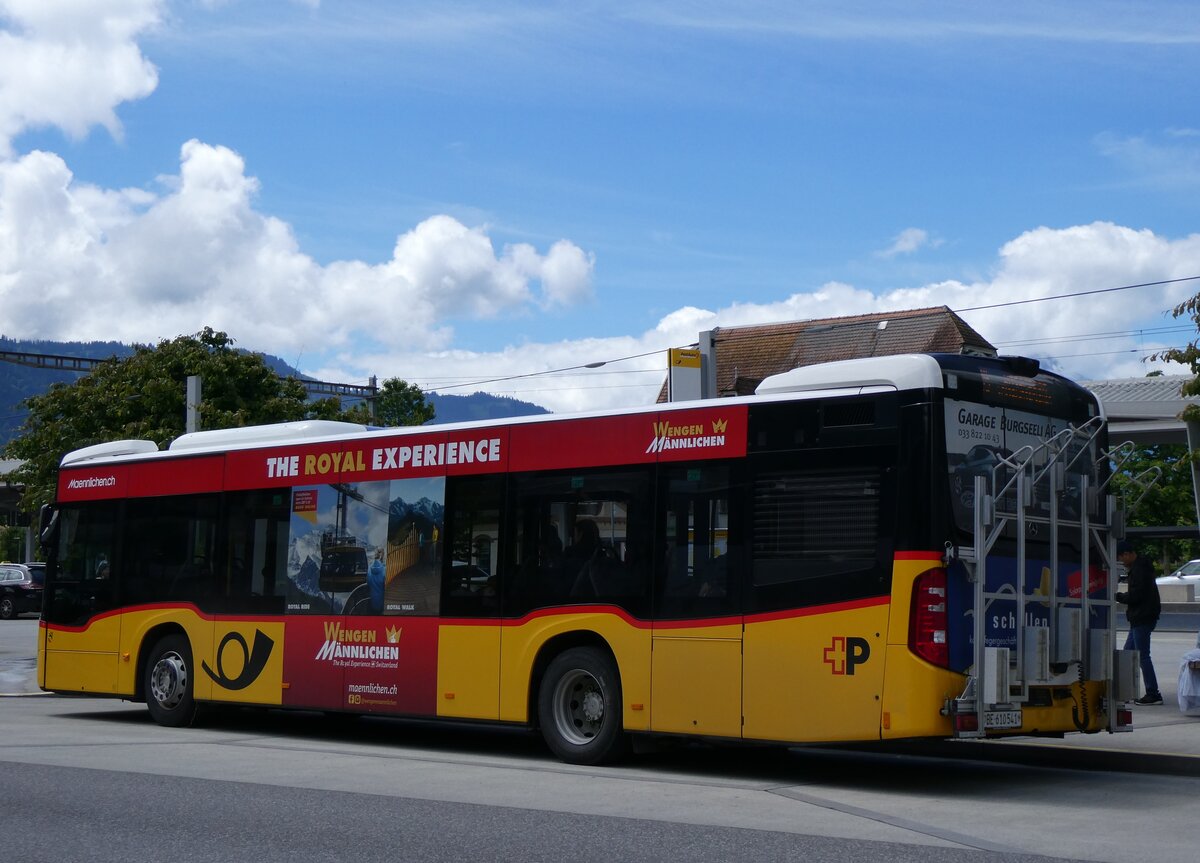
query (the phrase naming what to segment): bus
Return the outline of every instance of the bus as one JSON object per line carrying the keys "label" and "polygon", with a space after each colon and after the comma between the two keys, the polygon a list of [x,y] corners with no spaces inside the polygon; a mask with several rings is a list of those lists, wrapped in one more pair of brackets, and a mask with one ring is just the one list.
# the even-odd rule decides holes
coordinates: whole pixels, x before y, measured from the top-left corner
{"label": "bus", "polygon": [[1025,358],[927,354],[862,359],[804,367],[765,379],[752,396],[652,405],[629,410],[384,429],[322,420],[188,433],[161,450],[151,441],[114,441],[70,452],[62,459],[55,504],[42,512],[41,533],[48,560],[37,658],[41,689],[142,701],[161,725],[187,726],[204,705],[221,704],[498,723],[538,728],[553,754],[570,763],[597,764],[619,758],[637,735],[796,744],[1128,731],[1137,684],[1135,654],[1115,649],[1112,563],[1122,515],[1107,487],[1113,461],[1101,406],[1089,391]]}

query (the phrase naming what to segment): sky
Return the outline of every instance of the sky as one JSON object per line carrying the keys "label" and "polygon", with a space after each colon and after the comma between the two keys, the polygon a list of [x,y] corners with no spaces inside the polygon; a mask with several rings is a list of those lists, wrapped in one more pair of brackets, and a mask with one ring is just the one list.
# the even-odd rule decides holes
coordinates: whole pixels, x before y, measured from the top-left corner
{"label": "sky", "polygon": [[1146,357],[1196,338],[1196,324],[1171,310],[1200,291],[1200,13],[1192,0],[970,3],[934,0],[636,0],[507,3],[407,0],[0,0],[0,334],[17,339],[156,341],[215,327],[244,348],[274,354],[321,380],[355,383],[398,377],[439,393],[495,392],[565,412],[653,403],[665,375],[667,347],[690,345],[711,328],[948,305],[996,346],[1082,380],[1186,372]]}

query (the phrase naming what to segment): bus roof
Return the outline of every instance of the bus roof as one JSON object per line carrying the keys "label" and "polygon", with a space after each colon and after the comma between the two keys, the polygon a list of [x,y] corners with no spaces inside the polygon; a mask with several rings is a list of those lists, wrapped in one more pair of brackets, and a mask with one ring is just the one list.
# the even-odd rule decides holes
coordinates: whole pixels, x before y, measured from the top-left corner
{"label": "bus roof", "polygon": [[379,428],[346,422],[314,420],[195,432],[182,435],[162,451],[151,441],[127,440],[104,443],[69,452],[62,458],[61,467],[82,467],[89,464],[136,461],[145,459],[180,457],[294,444],[316,444],[350,439],[367,440],[376,437],[507,428],[586,419],[637,416],[752,404],[764,401],[786,401],[890,391],[943,388],[943,364],[976,363],[986,366],[1006,362],[1007,358],[968,357],[921,354],[863,358],[802,367],[764,379],[753,396],[653,404],[613,410],[524,416],[420,426]]}

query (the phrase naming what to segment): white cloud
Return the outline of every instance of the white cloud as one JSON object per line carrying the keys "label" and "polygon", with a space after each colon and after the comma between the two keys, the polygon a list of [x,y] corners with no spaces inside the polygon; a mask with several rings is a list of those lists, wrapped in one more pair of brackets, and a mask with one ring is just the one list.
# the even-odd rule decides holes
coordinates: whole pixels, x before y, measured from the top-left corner
{"label": "white cloud", "polygon": [[930,237],[929,233],[923,229],[912,227],[903,230],[895,237],[889,247],[876,253],[876,256],[885,259],[913,253],[924,247],[936,248],[942,245],[942,240]]}
{"label": "white cloud", "polygon": [[[732,301],[719,309],[679,307],[645,331],[607,338],[514,345],[489,353],[466,351],[456,341],[453,325],[460,320],[536,314],[585,304],[592,299],[595,257],[568,239],[555,241],[544,253],[526,242],[497,246],[487,225],[471,226],[447,215],[432,215],[399,235],[389,258],[318,263],[302,249],[290,225],[258,208],[259,183],[235,150],[192,139],[181,147],[179,172],[146,189],[106,189],[78,181],[60,155],[44,152],[14,153],[14,140],[26,130],[52,125],[79,137],[98,124],[119,136],[117,105],[152,93],[158,76],[135,40],[161,22],[166,0],[0,0],[0,332],[31,337],[152,341],[213,326],[228,331],[243,346],[282,355],[315,357],[309,372],[334,381],[398,375],[444,392],[452,381],[480,381],[631,357],[596,369],[482,385],[564,411],[650,402],[663,380],[666,347],[689,344],[705,329],[941,305],[962,309],[1200,274],[1200,234],[1177,239],[1105,222],[1030,230],[1002,245],[988,277],[971,282],[948,279],[878,294],[836,281],[769,302]],[[1026,342],[1014,351],[1060,358],[1059,368],[1076,377],[1139,375],[1151,368],[1136,359],[1146,349],[1183,343],[1188,335],[1146,333],[1173,323],[1167,311],[1200,288],[1193,282],[964,312],[966,319],[993,343]],[[1155,138],[1098,137],[1096,146],[1143,177],[1176,184],[1200,177],[1192,129],[1179,128]],[[942,243],[923,229],[910,226],[877,255],[890,259]],[[1079,343],[1048,340],[1115,332],[1107,341]]]}
{"label": "white cloud", "polygon": [[345,260],[322,267],[300,249],[290,225],[255,209],[258,180],[246,174],[243,159],[232,150],[192,140],[182,145],[180,175],[162,179],[165,190],[156,195],[141,191],[108,191],[75,182],[64,161],[54,154],[35,152],[0,165],[0,300],[5,311],[5,329],[31,336],[149,342],[211,325],[229,332],[244,345],[279,353],[398,342],[419,350],[437,350],[450,344],[452,320],[520,313],[540,306],[575,304],[591,296],[592,257],[569,241],[559,240],[544,256],[528,244],[509,245],[497,253],[484,228],[471,228],[446,215],[432,216],[398,238],[390,260],[375,264]]}
{"label": "white cloud", "polygon": [[0,0],[0,43],[0,158],[13,155],[13,139],[28,129],[55,126],[75,137],[83,137],[93,125],[102,125],[116,138],[122,133],[114,108],[123,102],[148,96],[157,86],[157,70],[143,55],[134,39],[159,23],[165,0],[56,0]]}
{"label": "white cloud", "polygon": [[[455,350],[433,352],[401,351],[339,357],[319,375],[327,379],[360,378],[369,373],[404,377],[432,390],[466,393],[477,389],[512,395],[560,411],[607,408],[653,402],[665,375],[665,354],[659,353],[591,370],[577,368],[589,362],[635,356],[695,342],[700,332],[715,328],[940,306],[963,310],[1037,298],[1076,295],[1068,298],[962,312],[964,318],[1003,352],[1042,357],[1046,365],[1078,379],[1141,376],[1158,367],[1177,374],[1183,369],[1140,360],[1148,350],[1183,344],[1197,334],[1188,320],[1172,320],[1168,310],[1200,289],[1200,280],[1104,293],[1086,293],[1110,288],[1200,275],[1200,233],[1173,240],[1147,231],[1099,222],[1061,229],[1042,227],[1024,233],[1002,246],[991,278],[972,282],[948,280],[877,294],[836,281],[768,303],[734,302],[715,311],[686,305],[662,317],[652,329],[636,335],[514,346],[490,353]],[[569,368],[572,372],[452,388],[456,384]],[[1183,329],[1175,333],[1141,332],[1175,326]]]}
{"label": "white cloud", "polygon": [[[515,395],[559,411],[643,403],[653,400],[662,381],[665,348],[692,343],[703,329],[944,305],[957,309],[983,336],[998,344],[1024,342],[1010,351],[1049,357],[1067,374],[1082,378],[1144,374],[1150,367],[1138,361],[1144,350],[1184,343],[1189,334],[1132,333],[1174,325],[1168,311],[1200,288],[1196,281],[1084,296],[1085,291],[1200,275],[1200,234],[1174,239],[1107,222],[1030,230],[1002,245],[989,278],[968,282],[949,279],[876,294],[843,282],[831,282],[769,302],[735,301],[717,309],[679,307],[644,332],[606,338],[514,345],[489,353],[466,351],[455,340],[453,324],[464,319],[530,314],[591,299],[594,257],[568,240],[556,241],[544,254],[525,243],[496,248],[485,227],[470,227],[446,215],[432,216],[399,236],[389,259],[376,263],[352,260],[320,265],[301,249],[290,225],[256,208],[257,184],[237,152],[191,140],[181,147],[179,175],[162,178],[161,190],[105,189],[77,182],[59,155],[36,151],[0,165],[0,330],[29,337],[152,341],[213,326],[228,332],[244,347],[310,359],[306,371],[325,379],[359,380],[371,375],[404,377],[434,391],[469,392],[476,388]],[[569,367],[650,353],[597,369],[454,389],[449,385]],[[1007,302],[1068,294],[1080,295],[1046,302],[978,309]],[[1043,340],[1115,332],[1110,339],[1085,342]]]}

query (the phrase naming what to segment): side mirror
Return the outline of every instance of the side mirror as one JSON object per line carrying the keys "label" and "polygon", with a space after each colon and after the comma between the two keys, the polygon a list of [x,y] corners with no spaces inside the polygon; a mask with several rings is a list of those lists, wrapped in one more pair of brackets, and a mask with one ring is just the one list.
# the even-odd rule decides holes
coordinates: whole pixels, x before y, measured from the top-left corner
{"label": "side mirror", "polygon": [[57,542],[59,511],[47,503],[40,508],[39,519],[39,539],[42,550],[46,551],[55,546]]}

